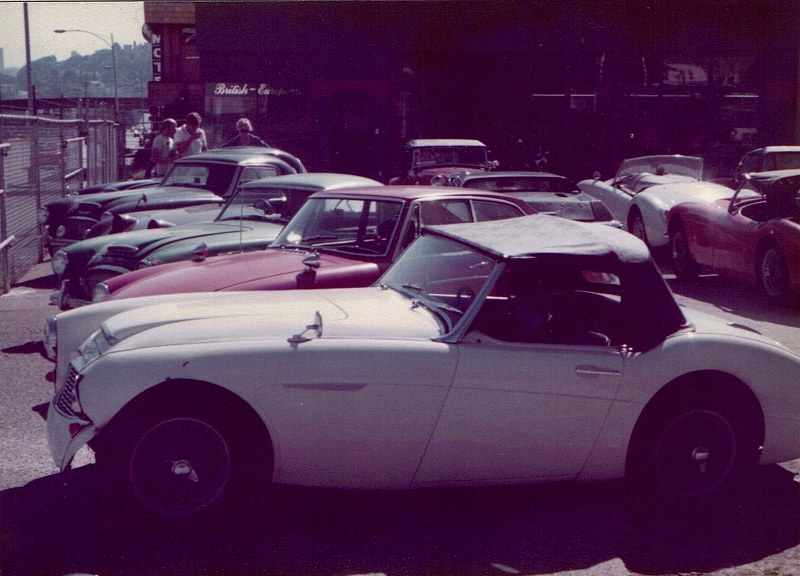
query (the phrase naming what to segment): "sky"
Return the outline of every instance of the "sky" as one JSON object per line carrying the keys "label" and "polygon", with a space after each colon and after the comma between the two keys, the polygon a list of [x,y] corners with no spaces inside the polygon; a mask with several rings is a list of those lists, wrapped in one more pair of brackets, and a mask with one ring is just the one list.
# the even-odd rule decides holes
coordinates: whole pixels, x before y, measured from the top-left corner
{"label": "sky", "polygon": [[[56,2],[34,1],[27,2],[30,43],[31,61],[47,56],[55,56],[58,61],[68,59],[73,51],[85,56],[109,47],[103,41],[89,34],[76,32],[56,34],[54,29],[81,29],[98,34],[109,42],[113,33],[114,42],[121,45],[146,42],[141,33],[144,17],[143,2],[119,0],[110,2],[82,2],[61,0]],[[24,21],[24,2],[0,0],[0,48],[3,48],[5,68],[20,68],[26,64]]]}

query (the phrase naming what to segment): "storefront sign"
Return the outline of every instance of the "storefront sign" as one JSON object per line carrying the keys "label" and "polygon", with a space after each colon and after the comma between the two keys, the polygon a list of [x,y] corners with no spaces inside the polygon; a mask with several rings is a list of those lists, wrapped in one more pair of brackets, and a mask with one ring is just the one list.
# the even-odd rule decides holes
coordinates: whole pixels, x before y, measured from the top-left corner
{"label": "storefront sign", "polygon": [[257,84],[241,83],[218,83],[213,86],[212,95],[215,96],[272,96],[301,95],[300,91],[296,89],[276,88],[264,83]]}

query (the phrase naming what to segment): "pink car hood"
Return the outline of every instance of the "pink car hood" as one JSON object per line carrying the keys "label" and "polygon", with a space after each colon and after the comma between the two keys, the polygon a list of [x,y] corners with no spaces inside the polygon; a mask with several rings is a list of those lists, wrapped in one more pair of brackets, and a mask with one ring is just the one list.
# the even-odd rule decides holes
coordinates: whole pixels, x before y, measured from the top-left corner
{"label": "pink car hood", "polygon": [[302,288],[345,287],[368,286],[380,276],[384,268],[373,262],[366,262],[329,254],[320,254],[320,266],[313,272],[307,272],[303,260],[314,252],[295,250],[268,249],[263,251],[213,257],[201,262],[183,261],[161,265],[124,274],[105,281],[111,295],[107,299],[112,299],[175,293],[241,290],[277,290]]}

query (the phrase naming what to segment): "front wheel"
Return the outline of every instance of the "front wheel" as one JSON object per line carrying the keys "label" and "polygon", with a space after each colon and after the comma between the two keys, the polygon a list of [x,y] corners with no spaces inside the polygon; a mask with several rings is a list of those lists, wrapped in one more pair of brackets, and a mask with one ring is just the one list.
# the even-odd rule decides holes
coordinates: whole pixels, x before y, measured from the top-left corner
{"label": "front wheel", "polygon": [[129,482],[138,500],[147,507],[163,516],[180,517],[196,514],[208,508],[215,503],[230,485],[233,471],[230,443],[220,430],[210,423],[190,417],[178,417],[157,422],[148,427],[135,443],[128,462]]}
{"label": "front wheel", "polygon": [[778,246],[769,246],[761,254],[758,263],[757,271],[760,284],[765,294],[772,300],[782,304],[788,303],[792,296],[788,268],[784,254]]}
{"label": "front wheel", "polygon": [[631,217],[629,228],[630,232],[649,246],[645,225],[642,215],[638,210],[635,210]]}
{"label": "front wheel", "polygon": [[676,227],[670,235],[670,254],[673,271],[678,279],[693,279],[698,275],[697,264],[691,255],[686,234],[682,227]]}
{"label": "front wheel", "polygon": [[181,520],[249,510],[270,493],[272,458],[268,435],[255,415],[229,397],[221,397],[213,409],[207,406],[185,407],[186,398],[178,394],[149,397],[117,417],[93,443],[104,476],[121,504],[131,503],[134,511],[138,510],[154,512],[163,519]]}

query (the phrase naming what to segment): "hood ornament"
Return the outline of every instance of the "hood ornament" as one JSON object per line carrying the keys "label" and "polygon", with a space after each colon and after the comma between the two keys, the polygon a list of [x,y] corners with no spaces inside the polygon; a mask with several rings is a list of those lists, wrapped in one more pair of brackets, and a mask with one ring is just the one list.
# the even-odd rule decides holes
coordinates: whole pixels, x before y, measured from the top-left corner
{"label": "hood ornament", "polygon": [[294,335],[287,339],[287,342],[292,343],[303,343],[311,340],[312,338],[306,335],[306,333],[313,330],[316,334],[315,338],[321,338],[323,326],[322,319],[320,312],[316,310],[313,324],[307,325],[303,331],[298,334]]}

